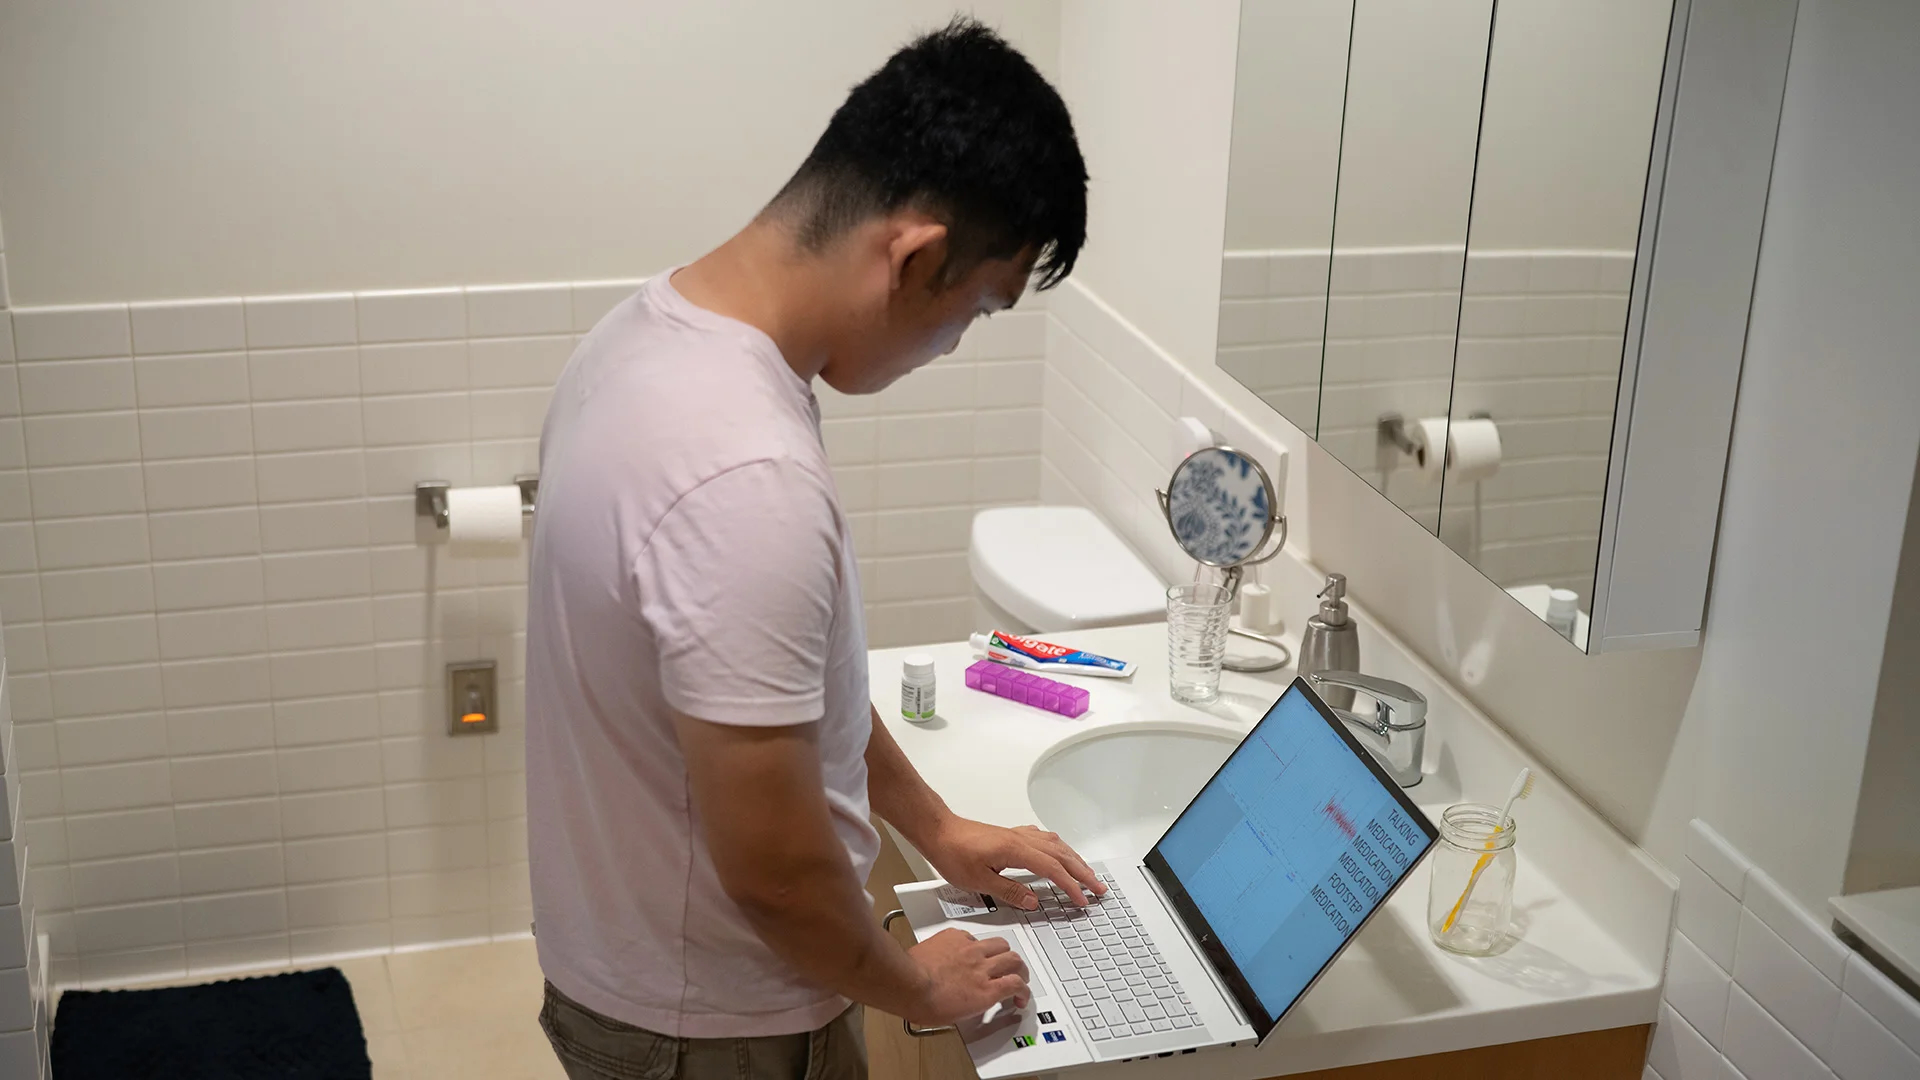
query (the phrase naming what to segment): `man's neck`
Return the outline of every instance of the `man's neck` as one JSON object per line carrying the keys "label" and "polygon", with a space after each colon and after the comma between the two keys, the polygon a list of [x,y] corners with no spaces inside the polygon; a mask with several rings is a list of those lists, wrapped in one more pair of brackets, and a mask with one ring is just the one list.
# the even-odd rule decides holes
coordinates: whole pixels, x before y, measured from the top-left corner
{"label": "man's neck", "polygon": [[788,364],[802,380],[810,382],[824,367],[829,356],[827,318],[835,311],[822,262],[800,255],[783,227],[764,221],[755,221],[716,249],[677,272],[670,281],[679,294],[697,306],[755,327],[771,338]]}

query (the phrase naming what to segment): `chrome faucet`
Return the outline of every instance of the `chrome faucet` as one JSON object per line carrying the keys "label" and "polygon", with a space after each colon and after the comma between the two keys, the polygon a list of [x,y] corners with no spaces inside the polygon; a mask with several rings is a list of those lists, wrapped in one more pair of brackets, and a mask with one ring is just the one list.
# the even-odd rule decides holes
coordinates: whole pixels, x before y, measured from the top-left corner
{"label": "chrome faucet", "polygon": [[1374,708],[1371,716],[1339,708],[1332,709],[1335,715],[1350,725],[1373,737],[1362,742],[1403,788],[1411,788],[1421,782],[1426,721],[1427,700],[1421,693],[1399,682],[1349,671],[1315,671],[1306,676],[1317,693],[1324,687],[1341,687],[1359,691],[1374,700]]}

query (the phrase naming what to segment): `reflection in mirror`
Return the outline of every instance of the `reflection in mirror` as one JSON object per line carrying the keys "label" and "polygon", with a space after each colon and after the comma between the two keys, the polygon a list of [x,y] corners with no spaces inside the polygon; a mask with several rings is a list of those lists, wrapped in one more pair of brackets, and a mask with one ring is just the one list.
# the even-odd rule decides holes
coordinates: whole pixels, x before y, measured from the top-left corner
{"label": "reflection in mirror", "polygon": [[[1673,0],[1618,0],[1602,5],[1558,0],[1502,0],[1492,39],[1450,413],[1453,440],[1466,445],[1446,477],[1439,535],[1449,546],[1584,648],[1584,620],[1590,607],[1634,262]],[[1483,452],[1491,435],[1497,448],[1493,471],[1464,459]]]}
{"label": "reflection in mirror", "polygon": [[1353,0],[1244,0],[1242,5],[1232,133],[1217,363],[1293,424],[1311,435],[1317,429],[1324,318]]}
{"label": "reflection in mirror", "polygon": [[[1463,0],[1439,4],[1408,0],[1360,0],[1356,7],[1338,191],[1318,440],[1324,447],[1432,532],[1439,531],[1440,455],[1402,452],[1425,431],[1443,431],[1451,390],[1455,330],[1474,181],[1474,161],[1494,0]],[[1382,441],[1383,424],[1401,417],[1401,438]]]}

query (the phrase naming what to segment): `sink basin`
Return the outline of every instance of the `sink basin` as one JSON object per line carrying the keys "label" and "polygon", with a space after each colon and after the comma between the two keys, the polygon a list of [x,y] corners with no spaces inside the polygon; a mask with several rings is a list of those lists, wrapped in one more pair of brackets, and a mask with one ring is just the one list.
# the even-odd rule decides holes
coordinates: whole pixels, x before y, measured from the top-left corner
{"label": "sink basin", "polygon": [[1087,859],[1137,859],[1147,852],[1235,748],[1241,738],[1212,728],[1174,722],[1153,722],[1077,736],[1060,744],[1035,763],[1028,777],[1028,797],[1041,826],[1058,833]]}

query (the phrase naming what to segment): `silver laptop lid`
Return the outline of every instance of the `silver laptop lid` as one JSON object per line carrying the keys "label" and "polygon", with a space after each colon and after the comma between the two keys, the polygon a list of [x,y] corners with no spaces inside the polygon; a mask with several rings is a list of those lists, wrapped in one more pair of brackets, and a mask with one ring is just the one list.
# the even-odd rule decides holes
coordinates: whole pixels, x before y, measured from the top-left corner
{"label": "silver laptop lid", "polygon": [[1294,681],[1150,851],[1144,864],[1262,1040],[1407,876],[1436,839],[1437,829],[1302,679]]}

